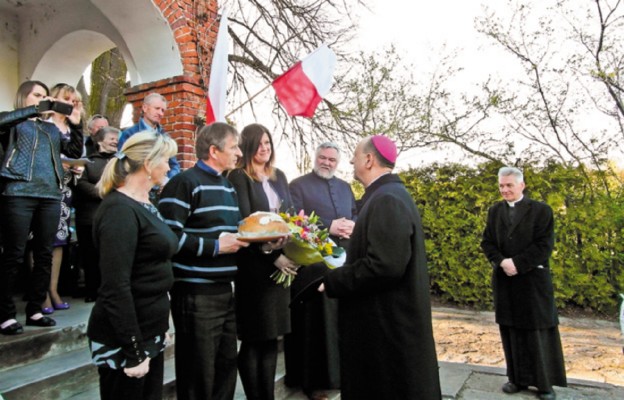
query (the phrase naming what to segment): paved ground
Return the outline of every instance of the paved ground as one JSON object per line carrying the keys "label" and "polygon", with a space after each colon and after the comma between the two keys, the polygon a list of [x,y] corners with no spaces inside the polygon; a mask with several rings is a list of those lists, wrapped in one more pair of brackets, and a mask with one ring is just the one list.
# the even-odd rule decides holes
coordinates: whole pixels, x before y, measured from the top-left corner
{"label": "paved ground", "polygon": [[[501,392],[500,387],[507,381],[504,369],[495,364],[488,366],[478,364],[487,362],[500,363],[502,357],[495,324],[491,313],[470,311],[436,307],[433,311],[435,333],[440,363],[440,374],[443,395],[445,399],[469,400],[488,400],[492,399],[515,400],[526,400],[536,398],[536,392],[528,390],[514,395],[507,395]],[[596,360],[600,359],[599,354],[608,353],[606,359],[615,359],[614,364],[607,368],[610,372],[606,374],[600,370],[601,364],[596,362],[593,366],[599,373],[587,377],[569,374],[569,388],[555,388],[559,399],[571,399],[620,400],[624,399],[624,384],[610,384],[605,381],[624,382],[624,356],[621,351],[622,342],[617,329],[617,324],[606,321],[591,321],[562,319],[562,339],[567,358],[573,358],[569,353],[576,351]],[[72,303],[72,309],[55,313],[59,329],[86,323],[92,304],[84,304],[81,299],[69,299]],[[280,380],[276,389],[283,394],[276,398],[292,400],[302,400],[306,398],[302,392],[295,392],[285,389]],[[244,394],[239,383],[236,394],[236,400],[244,400]],[[26,327],[26,335],[35,334],[36,328]],[[340,399],[338,391],[330,392],[332,400]],[[11,340],[7,337],[0,337],[0,341]],[[283,367],[279,367],[279,373],[283,374]],[[23,320],[23,315],[19,315],[19,321]],[[23,310],[21,304],[19,310]]]}

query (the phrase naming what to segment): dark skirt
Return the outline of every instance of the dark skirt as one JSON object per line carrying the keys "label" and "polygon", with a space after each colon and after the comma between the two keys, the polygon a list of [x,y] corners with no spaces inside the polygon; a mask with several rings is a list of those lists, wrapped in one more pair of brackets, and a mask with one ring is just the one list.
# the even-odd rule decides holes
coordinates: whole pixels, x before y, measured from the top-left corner
{"label": "dark skirt", "polygon": [[317,293],[301,304],[292,307],[291,315],[292,332],[284,339],[286,372],[285,381],[286,385],[293,387],[299,386],[306,392],[317,390],[340,388],[340,367],[338,341],[337,310],[337,300],[328,298],[325,294]]}
{"label": "dark skirt", "polygon": [[71,207],[72,201],[72,190],[65,183],[62,189],[61,210],[58,227],[54,240],[54,247],[58,247],[67,245],[71,237],[70,228]]}
{"label": "dark skirt", "polygon": [[275,339],[290,332],[291,328],[290,321],[290,315],[288,306],[290,301],[290,290],[274,282],[269,276],[278,269],[272,265],[263,257],[259,257],[255,260],[248,258],[240,262],[235,284],[237,333],[240,340],[251,341],[263,341]]}
{"label": "dark skirt", "polygon": [[518,329],[501,325],[500,329],[503,348],[505,355],[509,380],[517,385],[524,386],[532,386],[541,391],[551,391],[553,386],[567,387],[567,381],[564,360],[558,327],[538,330]]}

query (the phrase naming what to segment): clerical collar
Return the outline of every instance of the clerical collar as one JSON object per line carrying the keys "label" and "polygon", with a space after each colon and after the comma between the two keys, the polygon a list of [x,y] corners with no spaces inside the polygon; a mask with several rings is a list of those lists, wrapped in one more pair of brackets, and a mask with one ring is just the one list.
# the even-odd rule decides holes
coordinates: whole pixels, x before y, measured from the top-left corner
{"label": "clerical collar", "polygon": [[523,196],[521,196],[518,200],[511,202],[507,201],[507,203],[509,206],[510,207],[515,207],[515,205],[523,200]]}

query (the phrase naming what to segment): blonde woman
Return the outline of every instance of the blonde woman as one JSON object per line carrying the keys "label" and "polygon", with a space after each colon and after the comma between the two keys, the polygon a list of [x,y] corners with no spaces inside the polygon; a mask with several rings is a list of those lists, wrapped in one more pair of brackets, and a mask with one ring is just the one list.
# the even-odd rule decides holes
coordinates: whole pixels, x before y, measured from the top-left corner
{"label": "blonde woman", "polygon": [[[70,187],[81,174],[83,167],[72,167],[66,163],[62,163],[64,172],[61,188],[61,209],[56,233],[53,246],[51,273],[47,297],[42,306],[42,314],[51,314],[56,310],[65,310],[70,308],[70,304],[64,301],[58,292],[58,286],[61,267],[63,259],[64,249],[69,243],[71,238],[70,229],[70,219],[73,193]],[[73,107],[71,115],[67,115],[57,112],[51,114],[48,121],[54,123],[61,133],[63,140],[70,137],[72,131],[77,132],[83,137],[81,122],[82,116],[82,103],[80,94],[70,85],[61,83],[56,85],[51,89],[50,94],[56,101],[65,103]],[[68,157],[64,153],[62,156]]]}
{"label": "blonde woman", "polygon": [[177,145],[171,138],[151,132],[141,132],[131,137],[107,165],[97,186],[104,199],[94,217],[93,228],[94,241],[99,251],[99,265],[101,272],[101,283],[96,301],[89,320],[87,333],[94,363],[99,367],[101,399],[162,399],[164,363],[163,354],[170,310],[168,292],[173,283],[171,259],[177,248],[177,237],[163,221],[157,210],[149,201],[149,191],[153,186],[163,184],[169,169],[168,159],[177,153]]}

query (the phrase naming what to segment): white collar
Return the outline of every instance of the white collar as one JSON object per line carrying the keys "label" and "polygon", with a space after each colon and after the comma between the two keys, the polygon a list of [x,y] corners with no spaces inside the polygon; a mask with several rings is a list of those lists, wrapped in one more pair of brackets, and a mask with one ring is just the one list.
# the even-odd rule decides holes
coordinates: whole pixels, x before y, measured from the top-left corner
{"label": "white collar", "polygon": [[523,194],[518,200],[511,202],[507,201],[508,206],[514,208],[516,204],[523,200]]}

